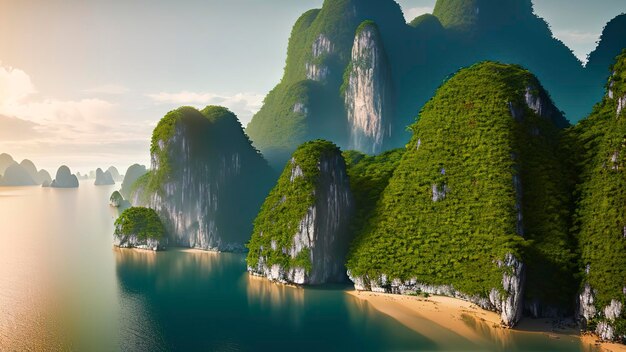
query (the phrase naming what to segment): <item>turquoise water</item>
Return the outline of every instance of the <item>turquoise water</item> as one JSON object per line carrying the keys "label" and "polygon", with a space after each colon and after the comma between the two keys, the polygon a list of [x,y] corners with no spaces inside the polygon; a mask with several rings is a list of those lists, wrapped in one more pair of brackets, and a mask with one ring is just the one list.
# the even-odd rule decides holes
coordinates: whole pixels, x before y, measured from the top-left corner
{"label": "turquoise water", "polygon": [[111,244],[115,211],[108,206],[108,198],[115,186],[96,187],[84,181],[79,189],[68,190],[33,188],[0,188],[0,350],[159,351],[246,351],[250,350],[345,351],[415,350],[588,351],[577,339],[565,337],[553,338],[538,334],[508,334],[504,337],[491,333],[489,328],[474,321],[466,322],[489,342],[479,344],[426,321],[422,333],[410,329],[344,292],[349,286],[333,286],[305,289],[277,285],[246,275],[244,255],[173,250],[157,253],[113,249]]}

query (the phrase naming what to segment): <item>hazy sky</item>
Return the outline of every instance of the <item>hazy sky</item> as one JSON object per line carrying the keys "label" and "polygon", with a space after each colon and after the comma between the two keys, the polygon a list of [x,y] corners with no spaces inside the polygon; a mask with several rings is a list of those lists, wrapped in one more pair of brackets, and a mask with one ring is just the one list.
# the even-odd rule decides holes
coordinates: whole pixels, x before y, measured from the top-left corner
{"label": "hazy sky", "polygon": [[[0,152],[8,152],[18,159],[29,158],[39,166],[54,171],[62,162],[80,171],[114,164],[124,172],[126,167],[135,162],[148,163],[149,140],[153,127],[165,113],[180,105],[204,106],[210,104],[224,105],[234,111],[245,126],[259,108],[264,96],[280,79],[285,60],[287,42],[292,25],[303,11],[321,6],[323,0],[135,0],[0,0]],[[626,10],[626,0],[534,0],[536,13],[550,23],[555,36],[566,42],[582,60],[592,50],[605,23]],[[432,10],[435,0],[399,0],[408,20]]]}

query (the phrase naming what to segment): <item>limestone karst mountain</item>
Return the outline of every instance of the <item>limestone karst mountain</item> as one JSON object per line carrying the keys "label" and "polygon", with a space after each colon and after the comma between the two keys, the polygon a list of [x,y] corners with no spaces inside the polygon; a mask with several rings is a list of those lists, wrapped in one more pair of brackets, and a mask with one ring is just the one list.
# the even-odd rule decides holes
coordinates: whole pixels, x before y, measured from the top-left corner
{"label": "limestone karst mountain", "polygon": [[417,123],[412,128],[414,135],[383,193],[367,226],[357,235],[347,262],[351,279],[359,290],[378,290],[404,294],[423,292],[448,295],[469,300],[485,308],[500,312],[504,325],[514,325],[520,317],[525,305],[532,315],[545,316],[572,311],[571,298],[575,289],[573,279],[573,245],[568,233],[568,204],[569,194],[559,147],[559,129],[569,125],[534,76],[521,67],[485,62],[460,71],[440,88],[435,96],[424,108]]}
{"label": "limestone karst mountain", "polygon": [[573,231],[579,243],[581,275],[583,279],[580,289],[579,300],[579,314],[587,329],[595,332],[604,339],[611,340],[626,341],[626,311],[623,306],[626,293],[626,121],[626,52],[619,56],[611,70],[612,74],[608,79],[606,94],[590,116],[569,130],[567,135],[568,145],[575,164],[571,177],[577,179],[576,204]]}
{"label": "limestone karst mountain", "polygon": [[3,186],[27,186],[40,185],[51,181],[49,173],[43,169],[38,171],[35,165],[32,161],[25,159],[18,164],[9,154],[0,154],[0,175],[4,175],[3,179],[0,183]]}
{"label": "limestone karst mountain", "polygon": [[101,185],[114,185],[115,183],[114,177],[111,175],[110,171],[103,172],[103,170],[99,168],[96,171],[96,178],[94,184],[98,186]]}
{"label": "limestone karst mountain", "polygon": [[164,222],[170,244],[210,250],[231,251],[242,251],[252,229],[252,222],[271,185],[274,175],[261,154],[252,145],[234,114],[222,107],[210,106],[201,111],[188,107],[183,107],[168,113],[159,123],[153,132],[151,148],[151,171],[134,182],[130,203],[155,209]]}
{"label": "limestone karst mountain", "polygon": [[[607,67],[611,59],[621,51],[620,20],[614,20],[607,28],[597,55],[591,55],[589,69],[585,69],[582,64],[562,42],[554,38],[547,23],[535,14],[531,0],[438,0],[432,14],[423,15],[406,24],[398,4],[392,0],[325,0],[321,9],[306,11],[294,25],[289,42],[287,62],[282,80],[267,96],[262,107],[247,127],[247,133],[273,166],[280,168],[297,146],[306,141],[318,138],[331,140],[343,148],[376,153],[402,146],[411,137],[407,130],[421,108],[445,79],[460,68],[485,60],[522,65],[538,77],[557,105],[571,122],[577,121],[591,111],[595,90],[593,82],[606,76],[605,68],[599,71],[592,67]],[[606,63],[600,57],[611,58]],[[619,44],[610,45],[602,43],[615,42]]]}
{"label": "limestone karst mountain", "polygon": [[319,284],[345,281],[345,256],[351,239],[348,229],[354,208],[354,204],[347,174],[345,162],[339,149],[330,142],[319,140],[305,143],[298,148],[286,166],[276,185],[264,203],[254,223],[254,231],[248,247],[250,251],[247,258],[248,271],[255,275],[262,276],[274,281],[299,284]]}
{"label": "limestone karst mountain", "polygon": [[37,183],[26,169],[21,165],[14,162],[5,170],[0,185],[5,186],[32,186],[37,185]]}
{"label": "limestone karst mountain", "polygon": [[55,188],[75,188],[79,187],[79,183],[76,175],[72,174],[68,166],[62,165],[57,171],[55,179],[51,182],[50,187]]}

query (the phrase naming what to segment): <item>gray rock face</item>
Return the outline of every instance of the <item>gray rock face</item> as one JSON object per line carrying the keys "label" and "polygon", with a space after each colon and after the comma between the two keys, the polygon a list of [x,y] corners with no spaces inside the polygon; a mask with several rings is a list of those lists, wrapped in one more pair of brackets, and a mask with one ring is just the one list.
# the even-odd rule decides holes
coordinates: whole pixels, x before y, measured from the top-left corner
{"label": "gray rock face", "polygon": [[[170,153],[176,156],[176,175],[170,181],[163,185],[163,193],[151,193],[147,206],[155,210],[162,216],[174,243],[187,247],[220,251],[244,251],[243,243],[225,241],[218,234],[218,228],[215,218],[219,208],[219,197],[220,186],[226,183],[230,179],[238,177],[241,166],[238,154],[222,155],[219,162],[223,167],[214,171],[207,162],[193,157],[190,143],[186,137],[188,133],[186,126],[177,126],[177,130],[170,143]],[[152,154],[152,169],[158,169],[161,162],[156,154]],[[131,203],[136,205],[141,203],[136,194]]]}
{"label": "gray rock face", "polygon": [[158,173],[161,167],[169,169],[170,173],[158,181],[158,189],[147,189],[140,187],[128,198],[133,205],[152,208],[158,213],[167,231],[169,243],[178,246],[217,251],[245,251],[245,243],[249,238],[253,218],[265,196],[271,177],[271,171],[265,161],[252,147],[235,116],[227,111],[227,116],[212,123],[198,112],[188,111],[189,116],[177,122],[174,131],[167,141],[159,140],[155,144],[158,149],[151,154],[151,166],[152,174]]}
{"label": "gray rock face", "polygon": [[114,185],[115,181],[109,171],[104,172],[99,167],[96,171],[96,178],[94,184],[98,186],[101,185]]}
{"label": "gray rock face", "polygon": [[384,139],[391,135],[391,126],[393,98],[391,73],[384,48],[376,25],[368,24],[356,34],[351,55],[351,67],[345,92],[345,104],[350,132],[349,141],[349,148],[372,154],[376,154],[382,151]]}
{"label": "gray rock face", "polygon": [[[509,327],[513,326],[521,319],[523,300],[524,265],[512,255],[508,253],[503,261],[494,263],[503,269],[502,287],[492,288],[488,297],[466,294],[457,290],[451,285],[431,285],[420,283],[414,278],[409,280],[391,279],[386,273],[377,278],[361,277],[353,277],[349,271],[348,275],[356,290],[407,295],[408,294],[415,294],[419,292],[456,298],[471,302],[487,310],[495,311],[501,314],[502,324]],[[499,291],[503,290],[504,294]]]}
{"label": "gray rock face", "polygon": [[162,250],[163,246],[161,245],[160,241],[153,239],[140,239],[133,235],[129,236],[121,235],[114,235],[114,246],[121,248],[134,248],[155,251]]}
{"label": "gray rock face", "polygon": [[318,81],[325,81],[330,72],[328,66],[322,63],[320,63],[325,55],[331,54],[334,50],[334,45],[324,34],[320,34],[314,42],[311,49],[312,57],[315,62],[314,63],[308,62],[305,65],[307,79]]}
{"label": "gray rock face", "polygon": [[579,297],[578,312],[578,316],[583,318],[587,321],[594,317],[596,315],[597,311],[594,304],[595,299],[593,291],[590,285],[586,283],[584,290],[580,293]]}
{"label": "gray rock face", "polygon": [[[260,257],[257,267],[248,267],[248,271],[254,275],[265,277],[272,281],[302,285],[314,285],[332,282],[340,282],[345,280],[345,258],[350,240],[347,236],[350,218],[354,207],[344,160],[339,152],[331,156],[323,156],[318,163],[320,173],[315,192],[316,198],[315,203],[310,206],[306,214],[301,220],[290,247],[281,250],[292,258],[296,258],[303,250],[308,250],[311,264],[311,270],[307,272],[305,268],[299,267],[286,269],[280,265],[266,265],[266,258]],[[291,184],[296,178],[305,177],[299,165],[292,158],[291,165]],[[273,241],[272,247],[276,246]]]}
{"label": "gray rock face", "polygon": [[79,187],[79,183],[77,177],[71,173],[70,169],[67,166],[63,165],[57,171],[55,179],[51,183],[50,187],[57,188],[75,188]]}

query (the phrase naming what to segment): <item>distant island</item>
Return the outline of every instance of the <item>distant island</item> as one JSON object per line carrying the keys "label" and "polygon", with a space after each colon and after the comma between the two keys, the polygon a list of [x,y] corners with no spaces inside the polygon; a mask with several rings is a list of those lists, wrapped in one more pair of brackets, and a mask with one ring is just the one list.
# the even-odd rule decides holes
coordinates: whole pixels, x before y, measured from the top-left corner
{"label": "distant island", "polygon": [[18,164],[10,155],[4,153],[0,155],[0,186],[28,186],[45,185],[51,182],[50,174],[45,169],[38,170],[31,160],[25,159]]}
{"label": "distant island", "polygon": [[57,171],[55,179],[51,183],[49,187],[54,188],[79,188],[79,183],[78,179],[76,175],[72,174],[68,166],[62,165]]}

